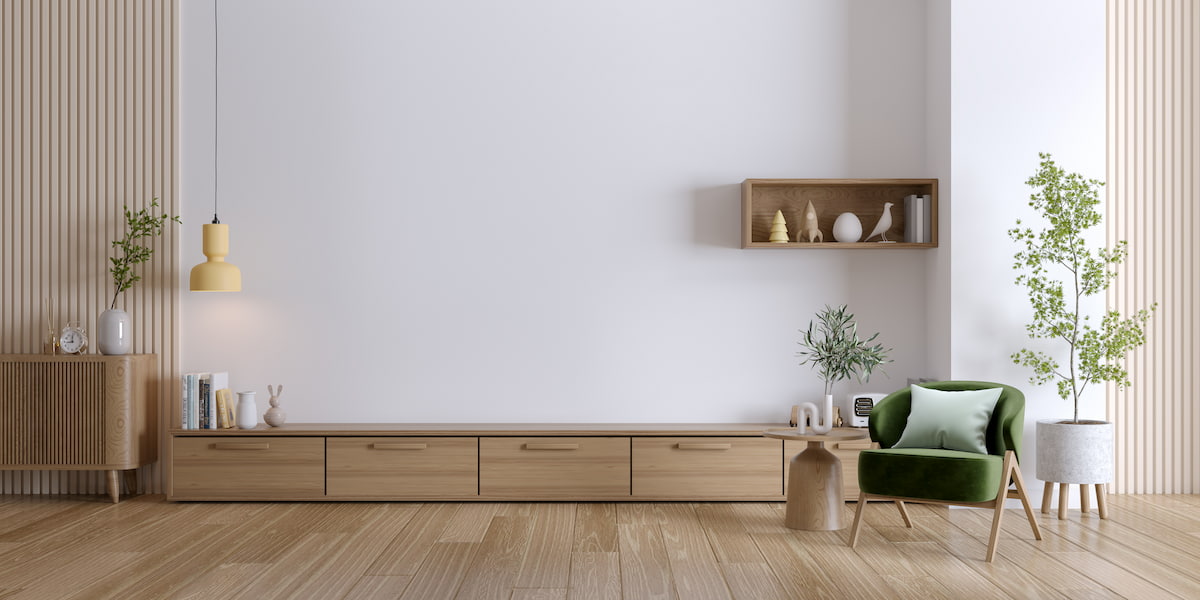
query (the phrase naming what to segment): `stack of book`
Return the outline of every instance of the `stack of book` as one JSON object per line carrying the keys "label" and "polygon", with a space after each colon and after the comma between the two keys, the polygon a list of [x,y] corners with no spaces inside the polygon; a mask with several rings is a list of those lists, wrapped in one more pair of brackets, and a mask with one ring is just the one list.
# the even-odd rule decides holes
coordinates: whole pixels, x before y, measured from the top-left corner
{"label": "stack of book", "polygon": [[905,242],[912,243],[931,243],[931,211],[930,207],[931,195],[909,195],[904,199],[905,221]]}
{"label": "stack of book", "polygon": [[216,429],[233,428],[235,424],[234,407],[228,382],[228,372],[215,373],[188,373],[183,376],[182,415],[181,428],[186,429]]}

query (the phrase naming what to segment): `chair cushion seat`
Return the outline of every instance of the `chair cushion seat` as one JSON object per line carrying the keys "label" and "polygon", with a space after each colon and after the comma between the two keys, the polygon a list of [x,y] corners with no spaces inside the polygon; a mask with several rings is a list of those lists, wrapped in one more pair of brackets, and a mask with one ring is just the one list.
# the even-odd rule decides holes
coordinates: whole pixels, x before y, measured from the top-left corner
{"label": "chair cushion seat", "polygon": [[859,455],[858,474],[860,489],[868,494],[934,500],[948,502],[987,502],[995,499],[999,489],[1003,463],[1001,456],[942,449],[906,448],[862,450]]}

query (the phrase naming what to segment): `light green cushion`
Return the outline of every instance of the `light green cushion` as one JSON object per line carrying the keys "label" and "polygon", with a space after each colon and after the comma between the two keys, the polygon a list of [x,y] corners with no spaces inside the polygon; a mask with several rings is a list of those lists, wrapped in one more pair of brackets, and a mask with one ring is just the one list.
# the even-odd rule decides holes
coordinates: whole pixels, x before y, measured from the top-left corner
{"label": "light green cushion", "polygon": [[988,453],[985,435],[987,427],[1002,389],[998,388],[964,391],[947,391],[930,389],[913,384],[911,388],[911,408],[904,431],[893,448],[939,448],[984,454]]}

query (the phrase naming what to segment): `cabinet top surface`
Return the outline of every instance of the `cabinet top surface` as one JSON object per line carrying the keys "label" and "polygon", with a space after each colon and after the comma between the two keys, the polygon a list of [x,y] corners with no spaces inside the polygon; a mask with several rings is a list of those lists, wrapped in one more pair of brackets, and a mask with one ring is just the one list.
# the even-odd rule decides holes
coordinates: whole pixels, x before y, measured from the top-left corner
{"label": "cabinet top surface", "polygon": [[289,423],[279,427],[271,427],[261,424],[252,429],[172,429],[171,434],[177,436],[252,436],[275,435],[281,436],[316,435],[340,436],[371,435],[476,436],[481,435],[504,436],[651,436],[674,435],[705,436],[761,436],[764,429],[786,427],[781,423],[564,423],[295,423]]}
{"label": "cabinet top surface", "polygon": [[11,362],[83,362],[110,361],[134,359],[143,359],[147,357],[156,357],[156,354],[137,354],[115,355],[91,354],[74,355],[64,354],[42,354],[32,353],[30,354],[0,354],[0,361]]}

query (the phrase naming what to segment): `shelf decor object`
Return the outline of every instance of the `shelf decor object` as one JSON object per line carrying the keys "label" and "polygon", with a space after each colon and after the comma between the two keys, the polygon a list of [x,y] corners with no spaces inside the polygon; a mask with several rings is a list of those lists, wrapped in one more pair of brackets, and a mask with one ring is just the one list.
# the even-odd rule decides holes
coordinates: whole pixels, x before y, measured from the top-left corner
{"label": "shelf decor object", "polygon": [[118,474],[123,473],[130,493],[136,491],[136,469],[157,460],[158,438],[157,391],[157,355],[133,354],[118,356],[84,355],[0,354],[0,468],[18,470],[107,470],[107,492],[114,503],[118,501],[120,489]]}
{"label": "shelf decor object", "polygon": [[854,243],[860,241],[862,234],[862,226],[861,221],[858,216],[851,212],[842,212],[835,220],[832,233],[835,240],[840,243]]}
{"label": "shelf decor object", "polygon": [[191,291],[241,291],[241,272],[237,267],[225,261],[229,251],[229,230],[227,224],[221,224],[217,215],[218,183],[218,135],[219,97],[218,93],[219,69],[218,50],[219,46],[217,8],[219,2],[214,1],[214,166],[214,214],[212,223],[202,226],[203,252],[207,260],[193,267],[190,273],[190,283],[189,287]]}
{"label": "shelf decor object", "polygon": [[810,199],[807,204],[804,213],[801,231],[797,238],[797,242],[803,241],[800,236],[806,237],[808,242],[814,242],[823,241],[823,235],[820,230],[817,214]]}
{"label": "shelf decor object", "polygon": [[781,211],[777,211],[772,223],[769,241],[773,243],[785,243],[789,241],[788,232],[786,226],[786,220]]}
{"label": "shelf decor object", "polygon": [[[746,179],[742,184],[742,248],[837,249],[889,249],[936,248],[938,244],[938,179]],[[891,222],[883,232],[879,232],[889,243],[858,241],[835,241],[834,222],[844,213],[850,213],[858,222],[861,236],[861,223],[876,223],[890,214]],[[927,230],[919,242],[906,235],[912,228],[907,226],[907,212],[895,209],[885,213],[885,204],[902,205],[908,196],[928,197]],[[785,219],[801,224],[801,237],[806,237],[811,241],[779,243],[770,241],[773,218],[778,211]],[[806,219],[810,204],[816,219],[816,235],[812,234]]]}

